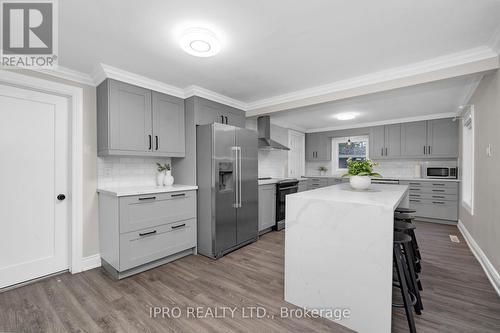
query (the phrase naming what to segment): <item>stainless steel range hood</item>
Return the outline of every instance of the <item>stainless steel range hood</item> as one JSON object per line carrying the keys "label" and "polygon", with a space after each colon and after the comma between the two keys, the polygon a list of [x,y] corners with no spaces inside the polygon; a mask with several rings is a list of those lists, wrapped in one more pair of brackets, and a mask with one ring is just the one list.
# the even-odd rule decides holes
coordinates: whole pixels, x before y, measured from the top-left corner
{"label": "stainless steel range hood", "polygon": [[270,130],[271,129],[270,118],[269,116],[261,116],[257,118],[258,132],[258,145],[259,149],[264,150],[290,150],[289,148],[271,139],[271,135]]}

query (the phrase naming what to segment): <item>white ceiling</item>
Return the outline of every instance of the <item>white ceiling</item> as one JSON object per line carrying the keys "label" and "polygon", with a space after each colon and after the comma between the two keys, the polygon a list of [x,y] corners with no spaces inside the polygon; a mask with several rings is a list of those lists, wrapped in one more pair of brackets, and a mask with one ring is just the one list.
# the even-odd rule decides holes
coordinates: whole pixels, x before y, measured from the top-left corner
{"label": "white ceiling", "polygon": [[[348,99],[309,106],[271,114],[271,121],[276,124],[309,132],[322,130],[348,128],[423,119],[456,115],[459,111],[458,107],[465,101],[477,84],[481,76],[474,75],[428,83],[400,89]],[[346,112],[353,112],[359,114],[355,119],[344,121],[337,120],[334,115]]]}
{"label": "white ceiling", "polygon": [[[307,1],[291,0],[216,1],[198,0],[168,1],[79,0],[75,1],[59,1],[60,27],[59,61],[61,66],[86,73],[92,72],[99,62],[182,88],[192,85],[196,85],[247,103],[291,92],[462,51],[484,45],[490,45],[500,21],[500,1],[496,0],[377,0],[311,0]],[[213,58],[195,58],[183,52],[178,45],[175,35],[184,25],[204,23],[223,35],[223,50]],[[453,85],[436,92],[419,92],[435,103],[426,105],[423,109],[437,111],[452,107],[451,99],[458,94],[459,87]],[[425,111],[399,101],[400,109],[389,112],[393,116]],[[305,127],[316,127],[320,122],[312,119]],[[372,109],[381,115],[380,110],[386,109],[380,101],[380,106]],[[412,98],[412,102],[419,103],[422,99]],[[373,118],[367,115],[366,121]]]}

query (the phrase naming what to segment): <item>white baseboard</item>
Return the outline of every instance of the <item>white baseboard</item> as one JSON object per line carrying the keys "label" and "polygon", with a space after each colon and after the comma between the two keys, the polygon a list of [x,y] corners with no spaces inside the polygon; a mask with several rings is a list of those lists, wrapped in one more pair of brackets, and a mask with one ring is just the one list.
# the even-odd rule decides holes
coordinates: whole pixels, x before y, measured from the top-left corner
{"label": "white baseboard", "polygon": [[82,263],[81,268],[82,266],[82,271],[84,271],[99,267],[101,266],[101,259],[100,254],[96,254],[94,255],[82,258]]}
{"label": "white baseboard", "polygon": [[491,283],[499,296],[500,296],[500,275],[499,273],[492,264],[477,243],[473,238],[462,222],[459,219],[458,224],[458,228],[462,234],[472,252],[481,265]]}

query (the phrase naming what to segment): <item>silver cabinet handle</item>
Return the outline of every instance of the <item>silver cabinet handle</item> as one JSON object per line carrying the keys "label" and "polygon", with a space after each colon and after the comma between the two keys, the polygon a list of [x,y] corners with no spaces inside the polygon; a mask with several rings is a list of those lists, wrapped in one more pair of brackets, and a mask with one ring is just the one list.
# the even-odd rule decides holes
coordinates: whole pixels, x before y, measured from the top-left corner
{"label": "silver cabinet handle", "polygon": [[235,170],[234,180],[235,188],[235,197],[233,205],[233,208],[238,208],[239,202],[239,175],[238,176],[239,170],[238,148],[240,147],[234,146],[231,148],[234,152]]}
{"label": "silver cabinet handle", "polygon": [[431,150],[432,146],[428,146],[428,154],[432,154],[432,148]]}
{"label": "silver cabinet handle", "polygon": [[239,196],[238,194],[239,199],[238,208],[241,208],[242,206],[242,178],[241,163],[242,165],[241,158],[241,151],[242,153],[241,147],[238,147],[238,175],[239,187],[238,185]]}

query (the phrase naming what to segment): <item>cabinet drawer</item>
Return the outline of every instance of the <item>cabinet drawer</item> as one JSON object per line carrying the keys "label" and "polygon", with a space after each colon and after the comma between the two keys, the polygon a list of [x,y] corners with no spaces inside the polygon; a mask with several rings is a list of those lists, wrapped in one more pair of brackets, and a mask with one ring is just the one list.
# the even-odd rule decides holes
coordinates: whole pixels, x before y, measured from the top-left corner
{"label": "cabinet drawer", "polygon": [[310,178],[308,182],[308,188],[319,188],[323,187],[328,186],[328,179],[326,178]]}
{"label": "cabinet drawer", "polygon": [[449,201],[453,201],[457,202],[458,198],[458,196],[454,194],[431,193],[422,193],[413,191],[413,192],[410,191],[409,195],[410,199],[423,199],[434,200],[443,201],[441,200]]}
{"label": "cabinet drawer", "polygon": [[124,197],[120,198],[120,233],[125,233],[139,230],[173,222],[190,219],[196,217],[196,191],[184,191],[182,192],[176,192],[136,196]]}
{"label": "cabinet drawer", "polygon": [[458,205],[456,201],[437,200],[425,199],[416,199],[410,197],[410,208],[416,209],[416,216],[429,218],[451,220],[456,221],[458,218]]}
{"label": "cabinet drawer", "polygon": [[144,229],[120,235],[120,271],[124,271],[129,269],[176,253],[196,246],[196,219],[191,219],[163,225],[157,227]]}
{"label": "cabinet drawer", "polygon": [[448,182],[430,181],[425,181],[427,182],[422,182],[424,183],[424,187],[439,188],[446,188],[457,189],[458,187],[458,183],[456,182]]}

